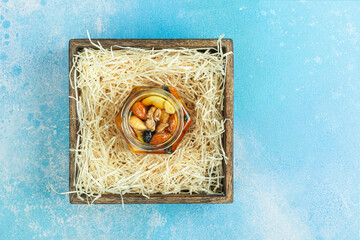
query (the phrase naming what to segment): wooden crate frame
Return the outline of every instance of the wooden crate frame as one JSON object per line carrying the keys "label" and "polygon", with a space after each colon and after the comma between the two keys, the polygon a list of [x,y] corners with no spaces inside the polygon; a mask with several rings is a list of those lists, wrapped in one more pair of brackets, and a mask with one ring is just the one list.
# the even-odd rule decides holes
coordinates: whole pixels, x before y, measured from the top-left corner
{"label": "wooden crate frame", "polygon": [[[223,138],[224,149],[228,159],[227,164],[223,163],[223,167],[225,175],[224,182],[224,195],[186,194],[173,194],[169,195],[153,194],[149,199],[139,194],[127,194],[123,195],[123,202],[126,204],[144,204],[185,203],[233,203],[233,84],[234,78],[233,73],[234,69],[233,60],[233,53],[228,58],[226,69],[226,80],[224,98],[224,118],[232,120],[225,123],[225,132]],[[217,47],[217,39],[93,39],[92,42],[99,42],[105,49],[115,45],[126,47],[147,48],[163,49],[164,48],[177,48],[181,47],[188,48],[192,48]],[[76,101],[71,97],[75,97],[75,91],[71,86],[69,81],[69,117],[69,148],[75,150],[76,146],[78,126],[76,108]],[[88,39],[73,39],[69,41],[69,72],[73,66],[73,56],[79,52],[82,48],[95,48]],[[117,194],[104,194],[93,203],[95,204],[121,204],[122,200],[121,196]],[[74,172],[75,152],[69,150],[69,192],[75,191],[74,180]],[[233,51],[233,41],[230,39],[222,39],[223,52]],[[76,193],[70,193],[70,203],[75,204],[86,204],[87,202],[78,198]],[[72,72],[69,80],[73,79],[74,73]]]}

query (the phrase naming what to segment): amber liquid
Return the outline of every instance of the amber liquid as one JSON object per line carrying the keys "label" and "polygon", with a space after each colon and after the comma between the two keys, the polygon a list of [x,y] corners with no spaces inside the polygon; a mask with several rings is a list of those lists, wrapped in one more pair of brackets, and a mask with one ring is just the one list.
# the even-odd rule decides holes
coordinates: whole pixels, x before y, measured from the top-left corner
{"label": "amber liquid", "polygon": [[[181,99],[178,92],[172,87],[162,87],[162,88],[170,93],[179,101],[181,105],[181,109],[183,112],[184,119],[183,124],[184,124],[183,129],[180,133],[178,140],[171,145],[164,149],[153,149],[150,151],[145,150],[137,147],[127,141],[129,145],[131,151],[135,153],[142,153],[161,154],[165,154],[163,153],[169,154],[175,151],[186,132],[189,128],[192,121],[191,117],[187,109]],[[122,129],[121,125],[122,121],[121,116],[121,111],[120,111],[115,120],[116,124],[121,131],[124,136],[125,136],[125,134]],[[130,94],[130,96],[137,92],[141,90],[148,89],[150,88],[148,87],[135,87]],[[144,141],[138,136],[139,132],[138,134],[133,128],[133,136],[137,138],[141,141]],[[172,133],[171,129],[168,128],[164,130],[169,132],[171,135]],[[148,106],[146,111],[149,111],[152,106]],[[141,101],[147,97],[145,97],[138,100]],[[134,114],[131,110],[130,115],[131,116]],[[180,120],[179,122],[177,118],[176,123],[177,124],[179,124]],[[166,97],[160,96],[166,100],[167,100]],[[175,114],[171,114],[175,116],[177,115]],[[151,94],[150,92],[149,97]],[[132,129],[131,126],[130,129]]]}

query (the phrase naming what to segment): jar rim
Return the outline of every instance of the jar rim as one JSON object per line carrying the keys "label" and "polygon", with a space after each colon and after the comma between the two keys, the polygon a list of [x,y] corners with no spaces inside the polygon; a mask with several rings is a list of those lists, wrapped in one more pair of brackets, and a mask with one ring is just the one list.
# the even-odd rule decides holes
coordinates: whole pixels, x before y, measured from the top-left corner
{"label": "jar rim", "polygon": [[[179,138],[183,130],[184,124],[184,115],[183,108],[177,98],[167,91],[159,88],[153,87],[148,87],[132,94],[125,102],[123,107],[121,111],[121,115],[122,121],[121,126],[123,134],[129,143],[138,148],[142,150],[150,152],[153,151],[164,150],[172,146]],[[160,144],[154,145],[146,143],[141,142],[138,138],[133,136],[131,132],[130,128],[129,120],[132,106],[140,99],[150,95],[155,95],[160,96],[164,98],[170,102],[176,109],[175,113],[178,119],[178,123],[174,132],[169,139],[164,142]]]}

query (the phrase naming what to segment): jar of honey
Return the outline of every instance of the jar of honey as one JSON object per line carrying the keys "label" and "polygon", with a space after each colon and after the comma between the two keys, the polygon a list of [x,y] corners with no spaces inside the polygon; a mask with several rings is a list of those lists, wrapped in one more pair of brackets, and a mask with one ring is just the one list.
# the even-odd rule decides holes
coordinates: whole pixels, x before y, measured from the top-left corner
{"label": "jar of honey", "polygon": [[169,154],[175,151],[186,132],[190,126],[192,119],[186,107],[175,88],[171,87],[135,87],[121,109],[115,120],[116,124],[127,142],[131,151],[135,153],[144,153]]}

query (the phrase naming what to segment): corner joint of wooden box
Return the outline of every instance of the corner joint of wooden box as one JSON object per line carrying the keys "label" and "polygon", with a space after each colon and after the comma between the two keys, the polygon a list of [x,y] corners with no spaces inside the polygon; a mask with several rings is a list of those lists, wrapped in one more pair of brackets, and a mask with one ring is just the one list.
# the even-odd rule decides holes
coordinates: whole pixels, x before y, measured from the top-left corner
{"label": "corner joint of wooden box", "polygon": [[224,203],[229,204],[233,203],[234,198],[233,200],[233,194],[226,194],[224,201]]}
{"label": "corner joint of wooden box", "polygon": [[233,40],[228,38],[224,39],[222,39],[222,45],[226,47],[227,51],[232,51],[233,49]]}
{"label": "corner joint of wooden box", "polygon": [[75,204],[75,200],[77,197],[75,193],[70,193],[69,196],[69,200],[71,204]]}
{"label": "corner joint of wooden box", "polygon": [[76,46],[76,39],[70,39],[69,42],[69,49],[74,49],[72,48]]}

